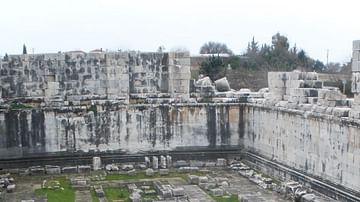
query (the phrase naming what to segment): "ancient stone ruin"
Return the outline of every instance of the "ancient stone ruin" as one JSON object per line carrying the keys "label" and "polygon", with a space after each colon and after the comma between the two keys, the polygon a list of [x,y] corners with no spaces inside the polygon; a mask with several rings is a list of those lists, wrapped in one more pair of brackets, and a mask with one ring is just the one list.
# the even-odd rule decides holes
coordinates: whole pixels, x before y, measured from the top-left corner
{"label": "ancient stone ruin", "polygon": [[[360,142],[358,134],[360,133],[360,41],[353,41],[352,90],[355,94],[354,98],[348,98],[336,88],[324,86],[316,72],[268,72],[268,87],[253,93],[248,89],[233,90],[225,77],[215,81],[204,75],[195,80],[191,79],[190,68],[190,54],[186,52],[154,53],[128,52],[93,52],[87,53],[79,51],[53,54],[37,54],[11,55],[0,62],[0,157],[5,159],[22,158],[47,154],[62,154],[114,152],[131,154],[140,152],[161,151],[173,151],[190,148],[205,148],[214,150],[235,147],[242,150],[241,156],[258,167],[265,168],[270,174],[297,177],[305,181],[307,176],[326,182],[334,188],[332,192],[336,197],[343,198],[349,194],[355,197],[360,197]],[[145,159],[147,175],[153,175],[153,169],[166,169],[172,160],[164,154]],[[100,169],[101,161],[94,159],[94,169]],[[176,195],[182,193],[181,189],[172,188],[172,194]],[[219,191],[215,186],[211,191],[216,195]],[[109,165],[108,170],[120,169]],[[166,189],[159,185],[158,192]],[[268,179],[254,177],[263,181]],[[91,169],[84,166],[83,170]]]}

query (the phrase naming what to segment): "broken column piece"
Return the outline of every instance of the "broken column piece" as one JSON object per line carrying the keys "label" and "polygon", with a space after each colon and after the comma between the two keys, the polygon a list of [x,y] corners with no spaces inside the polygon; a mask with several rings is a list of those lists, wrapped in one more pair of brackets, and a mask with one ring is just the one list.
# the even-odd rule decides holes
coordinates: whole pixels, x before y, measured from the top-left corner
{"label": "broken column piece", "polygon": [[150,167],[151,166],[151,162],[149,157],[145,156],[145,161],[146,167]]}
{"label": "broken column piece", "polygon": [[172,157],[169,155],[167,155],[166,158],[166,160],[168,168],[170,168],[172,165]]}
{"label": "broken column piece", "polygon": [[214,82],[215,84],[216,90],[220,92],[224,92],[232,90],[231,89],[229,83],[226,77],[222,77],[224,78],[219,79]]}
{"label": "broken column piece", "polygon": [[167,167],[166,162],[166,157],[164,156],[160,156],[160,167],[162,168],[166,168]]}
{"label": "broken column piece", "polygon": [[153,169],[158,169],[158,157],[154,156],[152,158],[152,165]]}
{"label": "broken column piece", "polygon": [[97,170],[101,170],[101,158],[99,157],[93,157],[93,170],[96,171]]}

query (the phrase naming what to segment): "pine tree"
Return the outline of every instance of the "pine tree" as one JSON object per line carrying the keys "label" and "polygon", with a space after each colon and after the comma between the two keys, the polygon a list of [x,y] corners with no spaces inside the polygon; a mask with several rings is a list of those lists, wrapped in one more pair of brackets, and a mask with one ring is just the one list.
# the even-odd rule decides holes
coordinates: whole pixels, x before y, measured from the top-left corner
{"label": "pine tree", "polygon": [[10,60],[9,59],[8,54],[6,52],[3,60],[6,61]]}
{"label": "pine tree", "polygon": [[27,54],[27,49],[25,43],[23,46],[23,54]]}

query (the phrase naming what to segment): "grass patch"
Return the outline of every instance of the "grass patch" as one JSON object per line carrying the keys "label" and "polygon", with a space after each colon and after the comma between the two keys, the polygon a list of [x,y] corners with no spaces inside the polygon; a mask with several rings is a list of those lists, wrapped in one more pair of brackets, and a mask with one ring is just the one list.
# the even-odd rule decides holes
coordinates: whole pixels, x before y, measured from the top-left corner
{"label": "grass patch", "polygon": [[130,193],[129,192],[126,188],[104,188],[105,196],[109,202],[112,202],[114,200],[124,200],[126,202],[130,201],[129,200]]}
{"label": "grass patch", "polygon": [[141,186],[141,188],[144,192],[141,193],[142,200],[143,199],[158,199],[158,194],[156,192],[152,193],[144,193],[148,190],[150,190],[155,191],[155,190],[154,186],[149,186],[149,188],[147,189],[143,189]]}
{"label": "grass patch", "polygon": [[164,178],[170,178],[177,177],[182,178],[186,180],[186,178],[188,174],[202,176],[206,175],[206,173],[199,172],[183,173],[172,171],[170,171],[168,175],[164,175],[162,176],[158,173],[154,173],[154,175],[152,176],[146,176],[144,171],[142,171],[132,176],[125,174],[110,174],[105,177],[105,180],[134,180],[145,179]]}
{"label": "grass patch", "polygon": [[92,189],[90,193],[91,193],[92,202],[99,202],[99,199],[96,195],[95,191]]}
{"label": "grass patch", "polygon": [[56,180],[60,182],[60,189],[45,189],[47,188],[36,189],[35,192],[38,195],[47,195],[48,201],[49,202],[71,202],[75,201],[75,193],[70,184],[69,180],[65,179],[65,177],[59,177],[61,178],[57,178],[53,179]]}
{"label": "grass patch", "polygon": [[10,105],[10,109],[30,109],[33,107],[30,105],[28,105],[20,103],[11,103]]}
{"label": "grass patch", "polygon": [[142,193],[141,194],[142,199],[158,199],[158,197],[157,193],[148,194]]}
{"label": "grass patch", "polygon": [[158,195],[156,193],[154,194],[146,194],[142,193],[141,195],[142,199],[158,199]]}
{"label": "grass patch", "polygon": [[216,202],[238,202],[239,200],[238,201],[238,196],[236,195],[231,195],[229,198],[221,196],[217,197],[213,196],[215,197],[213,197]]}

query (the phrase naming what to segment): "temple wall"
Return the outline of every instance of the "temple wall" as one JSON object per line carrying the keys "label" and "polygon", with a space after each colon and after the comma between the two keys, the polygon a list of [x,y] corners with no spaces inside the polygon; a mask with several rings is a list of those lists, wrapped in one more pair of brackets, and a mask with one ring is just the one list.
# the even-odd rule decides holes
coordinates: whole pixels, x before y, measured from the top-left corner
{"label": "temple wall", "polygon": [[248,105],[244,110],[244,145],[248,150],[272,160],[307,173],[344,186],[356,190],[360,190],[360,124],[357,120],[346,118],[340,118],[329,115],[322,115],[314,113],[276,108],[253,106]]}
{"label": "temple wall", "polygon": [[90,109],[82,108],[52,108],[0,111],[0,157],[5,158],[56,152],[99,151],[125,151],[130,153],[160,150],[173,150],[180,147],[204,147],[215,148],[219,146],[236,146],[244,148],[264,157],[314,176],[336,183],[355,190],[360,190],[360,123],[353,119],[281,108],[247,104],[167,104],[163,105],[99,105],[95,108]]}
{"label": "temple wall", "polygon": [[0,112],[0,157],[19,157],[28,155],[54,152],[97,151],[126,151],[132,153],[144,151],[163,150],[170,150],[180,147],[206,147],[213,148],[220,146],[240,145],[239,125],[241,105],[204,105],[199,104],[195,105],[147,105],[97,106],[97,109],[88,110],[80,108],[76,109],[50,109],[38,110],[34,109],[5,111]]}

